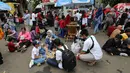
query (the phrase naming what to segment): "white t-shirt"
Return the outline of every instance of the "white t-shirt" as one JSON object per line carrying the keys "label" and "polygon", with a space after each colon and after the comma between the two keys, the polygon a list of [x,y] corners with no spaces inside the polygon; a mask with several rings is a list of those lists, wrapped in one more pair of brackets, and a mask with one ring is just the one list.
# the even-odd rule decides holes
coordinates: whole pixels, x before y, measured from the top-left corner
{"label": "white t-shirt", "polygon": [[92,39],[89,37],[84,43],[84,45],[82,51],[83,51],[87,52],[89,48],[90,49],[91,47],[93,42],[92,41],[93,38],[94,43],[94,47],[90,50],[90,53],[92,53],[94,56],[96,60],[100,60],[102,58],[103,54],[103,53],[99,44],[94,36],[92,36],[91,35]]}
{"label": "white t-shirt", "polygon": [[39,48],[33,47],[32,52],[32,59],[35,59],[35,55],[38,56],[39,56]]}
{"label": "white t-shirt", "polygon": [[78,21],[79,21],[82,15],[83,14],[77,13],[74,15],[77,17]]}
{"label": "white t-shirt", "polygon": [[[61,70],[62,68],[63,70],[62,61],[62,52],[59,50],[57,50],[56,53],[56,60],[61,62],[58,64],[58,66]],[[60,48],[60,49],[65,50],[63,46],[61,47]],[[69,48],[65,45],[67,49]]]}
{"label": "white t-shirt", "polygon": [[86,24],[87,26],[88,22],[88,18],[86,17],[82,19],[82,25]]}
{"label": "white t-shirt", "polygon": [[35,17],[36,19],[36,14],[34,13],[32,13],[32,21],[36,21],[36,20]]}

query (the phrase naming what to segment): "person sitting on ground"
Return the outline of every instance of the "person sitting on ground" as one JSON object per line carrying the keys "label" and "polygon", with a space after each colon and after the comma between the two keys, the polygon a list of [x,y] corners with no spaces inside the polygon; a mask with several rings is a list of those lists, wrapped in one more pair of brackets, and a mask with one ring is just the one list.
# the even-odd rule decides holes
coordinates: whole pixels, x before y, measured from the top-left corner
{"label": "person sitting on ground", "polygon": [[[17,45],[19,49],[19,51],[24,52],[26,49],[27,51],[27,48],[31,45],[32,39],[31,41],[31,36],[29,32],[27,32],[25,27],[23,27],[22,29],[21,27],[21,32],[20,32],[18,37],[19,43],[18,41]],[[22,49],[21,50],[21,48],[22,48]]]}
{"label": "person sitting on ground", "polygon": [[39,45],[39,52],[42,56],[46,58],[46,54],[47,48],[46,50],[47,45],[42,43],[41,43],[40,39],[40,36],[37,35],[35,39],[35,41],[39,41],[38,42],[42,44]]}
{"label": "person sitting on ground", "polygon": [[130,27],[129,27],[125,29],[125,32],[128,37],[130,37]]}
{"label": "person sitting on ground", "polygon": [[[65,47],[64,49],[63,44],[60,39],[56,38],[58,39],[55,39],[54,42],[55,48],[53,48],[53,51],[55,51],[55,57],[53,58],[49,58],[47,59],[47,63],[52,66],[62,69],[63,69],[62,62],[62,52],[59,50],[56,49],[59,48],[60,49],[65,50]],[[69,48],[65,45],[65,46],[67,49]],[[57,48],[56,48],[56,47],[57,47]]]}
{"label": "person sitting on ground", "polygon": [[102,49],[104,49],[107,53],[111,55],[115,55],[115,54],[119,53],[118,47],[119,48],[121,48],[121,44],[122,40],[121,39],[123,38],[122,35],[118,34],[118,36],[117,34],[115,38],[112,38],[108,40],[107,41],[103,46]]}
{"label": "person sitting on ground", "polygon": [[51,31],[53,30],[49,30],[48,29],[47,34],[45,41],[45,44],[48,45],[48,49],[51,50],[52,50],[53,44],[53,42],[51,42],[57,38],[57,36]]}
{"label": "person sitting on ground", "polygon": [[10,41],[8,39],[12,38],[13,39],[16,41],[17,41],[18,35],[16,31],[15,30],[11,30],[9,27],[7,30],[8,35],[7,33],[7,39],[5,40]]}
{"label": "person sitting on ground", "polygon": [[31,30],[30,32],[32,40],[36,40],[35,39],[37,35],[36,36],[36,31],[35,30]]}
{"label": "person sitting on ground", "polygon": [[118,55],[125,56],[130,56],[130,38],[128,38],[127,40],[126,38],[126,42],[125,40],[122,45],[120,46],[122,46],[120,50],[120,54]]}
{"label": "person sitting on ground", "polygon": [[31,67],[36,64],[36,65],[40,66],[41,64],[45,62],[45,58],[41,55],[40,56],[39,49],[40,42],[36,41],[34,41],[33,44],[34,47],[33,47],[31,56],[32,58],[31,62],[30,60],[29,68],[33,68]]}
{"label": "person sitting on ground", "polygon": [[108,37],[109,35],[109,38],[112,33],[116,28],[115,24],[111,25],[113,26],[109,26],[107,30],[108,30],[107,33]]}
{"label": "person sitting on ground", "polygon": [[9,52],[15,52],[15,50],[17,50],[16,44],[14,42],[15,39],[11,38],[9,39],[8,48]]}
{"label": "person sitting on ground", "polygon": [[99,44],[96,39],[92,34],[90,37],[87,29],[83,29],[80,34],[81,34],[81,37],[85,40],[83,48],[81,52],[79,52],[81,53],[77,55],[77,59],[88,62],[88,65],[94,65],[96,62],[97,61],[101,59],[103,55],[103,53]]}
{"label": "person sitting on ground", "polygon": [[121,33],[122,27],[121,25],[118,25],[116,29],[114,30],[110,36],[110,38],[115,38],[116,35]]}

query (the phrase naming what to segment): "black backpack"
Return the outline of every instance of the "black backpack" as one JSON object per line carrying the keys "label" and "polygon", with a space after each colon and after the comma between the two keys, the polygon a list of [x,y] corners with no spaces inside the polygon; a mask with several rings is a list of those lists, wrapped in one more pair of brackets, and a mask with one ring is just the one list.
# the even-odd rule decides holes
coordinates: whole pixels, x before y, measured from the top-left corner
{"label": "black backpack", "polygon": [[0,65],[3,64],[3,58],[1,52],[0,53]]}
{"label": "black backpack", "polygon": [[65,45],[63,45],[63,46],[65,50],[59,49],[58,50],[62,51],[62,58],[63,62],[62,60],[62,65],[65,70],[69,72],[70,71],[71,71],[75,68],[76,64],[76,58],[73,52],[67,49]]}

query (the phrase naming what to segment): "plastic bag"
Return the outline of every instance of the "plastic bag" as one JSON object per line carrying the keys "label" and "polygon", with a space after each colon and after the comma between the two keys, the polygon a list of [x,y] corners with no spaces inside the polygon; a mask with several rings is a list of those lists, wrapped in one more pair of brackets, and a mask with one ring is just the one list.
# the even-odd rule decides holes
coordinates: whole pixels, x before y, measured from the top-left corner
{"label": "plastic bag", "polygon": [[73,42],[71,46],[71,50],[74,54],[78,54],[80,52],[81,48],[81,47],[79,43],[75,43]]}

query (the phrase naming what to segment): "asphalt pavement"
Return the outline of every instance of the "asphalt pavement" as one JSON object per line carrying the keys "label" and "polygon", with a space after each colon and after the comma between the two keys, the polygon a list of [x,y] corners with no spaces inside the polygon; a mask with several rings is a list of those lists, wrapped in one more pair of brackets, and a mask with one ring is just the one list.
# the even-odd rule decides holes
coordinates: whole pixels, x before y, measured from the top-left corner
{"label": "asphalt pavement", "polygon": [[[46,63],[38,67],[39,66],[35,66],[30,69],[29,68],[28,66],[31,59],[31,54],[32,46],[28,48],[28,50],[24,53],[16,52],[12,53],[8,52],[7,46],[4,45],[6,44],[5,40],[0,40],[0,50],[2,53],[4,60],[4,64],[2,65],[0,65],[0,73],[67,73],[69,72],[52,67],[47,64]],[[130,73],[130,62],[129,64],[130,60],[130,57],[115,56],[111,56],[107,54],[107,53],[103,51],[104,53],[102,60],[98,61],[96,65],[94,66],[88,66],[86,62],[78,61],[77,60],[77,65],[75,69],[74,70],[74,71],[68,73]],[[108,38],[105,33],[101,32],[96,35],[95,35],[97,39],[101,46],[105,43]],[[72,43],[73,42],[64,42],[69,46],[69,48]],[[92,31],[93,30],[89,29],[89,32],[92,33]],[[65,40],[63,39],[62,39],[63,41]],[[51,29],[53,28],[48,28]],[[43,41],[44,43],[44,40]]]}

